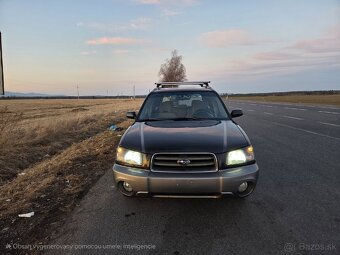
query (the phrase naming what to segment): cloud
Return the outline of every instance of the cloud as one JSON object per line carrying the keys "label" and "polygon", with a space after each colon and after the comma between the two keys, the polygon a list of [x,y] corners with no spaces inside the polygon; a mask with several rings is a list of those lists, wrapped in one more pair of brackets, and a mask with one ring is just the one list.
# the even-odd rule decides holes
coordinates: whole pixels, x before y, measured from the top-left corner
{"label": "cloud", "polygon": [[286,47],[287,50],[291,50],[300,51],[307,53],[340,53],[340,25],[336,25],[326,30],[323,36],[319,38],[309,39],[300,40]]}
{"label": "cloud", "polygon": [[132,29],[145,29],[150,26],[152,20],[149,18],[138,18],[140,19],[135,19],[130,21],[129,26]]}
{"label": "cloud", "polygon": [[163,15],[166,16],[175,16],[183,14],[183,12],[179,11],[175,11],[167,9],[163,9],[162,12]]}
{"label": "cloud", "polygon": [[159,6],[162,16],[171,17],[180,15],[184,13],[182,10],[186,7],[195,5],[199,3],[198,0],[136,0],[134,1],[140,4],[151,5],[155,5]]}
{"label": "cloud", "polygon": [[273,51],[271,52],[261,52],[253,55],[252,57],[257,60],[285,60],[292,59],[297,57],[297,54],[288,53]]}
{"label": "cloud", "polygon": [[153,5],[166,5],[171,6],[169,5],[175,6],[173,5],[182,6],[194,5],[198,3],[198,0],[136,0],[134,1],[140,4]]}
{"label": "cloud", "polygon": [[248,82],[267,77],[273,77],[292,74],[311,70],[315,70],[315,72],[320,72],[320,70],[340,70],[340,30],[336,29],[334,30],[328,30],[323,34],[316,38],[308,38],[290,43],[288,46],[265,52],[260,52],[233,60],[229,60],[224,63],[224,67],[213,70],[205,70],[215,77],[227,77],[233,80],[244,81]]}
{"label": "cloud", "polygon": [[96,51],[84,51],[80,52],[80,54],[85,56],[89,55],[93,55],[96,54]]}
{"label": "cloud", "polygon": [[91,22],[79,22],[75,25],[78,27],[84,27],[100,31],[107,32],[116,32],[132,30],[144,30],[151,26],[152,22],[152,19],[143,17],[140,18],[131,20],[129,22],[125,23],[111,23]]}
{"label": "cloud", "polygon": [[103,45],[107,44],[120,45],[125,45],[140,44],[144,44],[149,42],[149,40],[143,39],[132,38],[124,37],[100,37],[102,38],[97,38],[92,40],[86,41],[86,44],[93,45]]}
{"label": "cloud", "polygon": [[137,0],[138,3],[143,4],[159,4],[162,2],[159,0]]}
{"label": "cloud", "polygon": [[324,38],[309,40],[301,40],[287,47],[287,49],[297,50],[307,52],[321,52],[339,52],[340,50],[340,37],[327,37],[329,38]]}
{"label": "cloud", "polygon": [[336,56],[331,56],[327,57],[323,56],[314,56],[302,57],[287,59],[284,61],[275,61],[277,62],[267,61],[253,62],[251,61],[245,62],[243,66],[235,67],[231,67],[230,71],[234,73],[234,75],[256,76],[261,75],[272,76],[293,73],[311,69],[319,69],[333,67],[340,67],[339,59],[340,55]]}
{"label": "cloud", "polygon": [[231,29],[229,30],[221,30],[204,33],[199,37],[200,42],[205,45],[209,47],[222,47],[240,45],[249,45],[261,43],[270,41],[268,40],[258,39],[254,37],[249,33],[246,31],[239,29]]}
{"label": "cloud", "polygon": [[182,10],[186,7],[196,5],[200,2],[197,0],[135,0],[136,3],[147,5],[153,5],[158,6],[162,15],[162,16],[169,17],[176,16],[180,15],[184,13]]}
{"label": "cloud", "polygon": [[131,52],[131,50],[123,49],[115,49],[117,50],[113,50],[113,54],[119,55],[123,55],[127,54]]}

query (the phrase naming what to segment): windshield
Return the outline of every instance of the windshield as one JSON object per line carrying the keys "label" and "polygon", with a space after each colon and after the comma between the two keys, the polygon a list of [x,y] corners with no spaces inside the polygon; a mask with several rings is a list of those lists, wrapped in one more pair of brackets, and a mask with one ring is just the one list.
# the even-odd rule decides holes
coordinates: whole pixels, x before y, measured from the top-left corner
{"label": "windshield", "polygon": [[172,92],[168,92],[154,93],[149,96],[143,106],[137,121],[178,120],[188,120],[211,119],[215,120],[218,119],[229,119],[227,112],[222,102],[216,93],[209,91],[176,91]]}

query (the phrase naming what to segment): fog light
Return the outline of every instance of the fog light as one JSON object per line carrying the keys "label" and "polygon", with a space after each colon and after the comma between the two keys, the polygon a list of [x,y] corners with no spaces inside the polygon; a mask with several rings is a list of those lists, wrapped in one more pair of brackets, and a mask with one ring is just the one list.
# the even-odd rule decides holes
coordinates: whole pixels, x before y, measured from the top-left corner
{"label": "fog light", "polygon": [[238,188],[239,193],[240,192],[244,192],[248,187],[248,183],[247,182],[243,182],[243,184],[242,182]]}
{"label": "fog light", "polygon": [[125,182],[123,182],[123,187],[126,191],[131,192],[133,190],[131,185],[129,183]]}

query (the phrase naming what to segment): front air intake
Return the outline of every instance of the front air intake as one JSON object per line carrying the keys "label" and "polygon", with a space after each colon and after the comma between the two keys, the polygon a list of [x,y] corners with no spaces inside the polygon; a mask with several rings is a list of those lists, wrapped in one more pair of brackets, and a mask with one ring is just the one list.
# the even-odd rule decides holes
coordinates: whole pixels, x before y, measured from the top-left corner
{"label": "front air intake", "polygon": [[209,172],[216,172],[218,169],[217,159],[215,155],[211,153],[158,153],[153,155],[151,162],[151,171],[156,172],[174,172],[178,173]]}

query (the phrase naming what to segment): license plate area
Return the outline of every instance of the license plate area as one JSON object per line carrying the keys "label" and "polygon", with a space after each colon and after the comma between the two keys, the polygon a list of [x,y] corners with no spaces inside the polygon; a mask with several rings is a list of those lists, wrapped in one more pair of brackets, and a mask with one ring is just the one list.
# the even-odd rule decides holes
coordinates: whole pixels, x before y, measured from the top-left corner
{"label": "license plate area", "polygon": [[213,178],[172,178],[151,178],[149,181],[149,192],[156,194],[211,194],[220,192],[220,184],[219,179]]}

